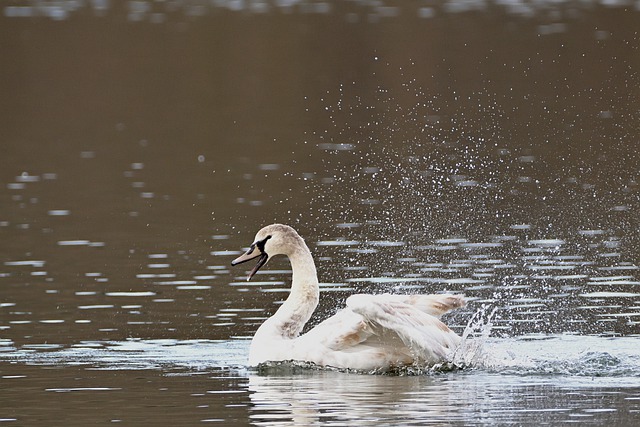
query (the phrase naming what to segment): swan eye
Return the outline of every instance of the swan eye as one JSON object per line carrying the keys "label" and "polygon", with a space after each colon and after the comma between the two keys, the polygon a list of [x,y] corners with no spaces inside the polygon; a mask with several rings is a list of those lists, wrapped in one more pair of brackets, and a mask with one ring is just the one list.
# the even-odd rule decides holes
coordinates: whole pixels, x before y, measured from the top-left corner
{"label": "swan eye", "polygon": [[260,252],[265,253],[265,245],[267,241],[268,240],[273,236],[269,235],[267,237],[262,240],[256,242],[255,244],[260,251]]}

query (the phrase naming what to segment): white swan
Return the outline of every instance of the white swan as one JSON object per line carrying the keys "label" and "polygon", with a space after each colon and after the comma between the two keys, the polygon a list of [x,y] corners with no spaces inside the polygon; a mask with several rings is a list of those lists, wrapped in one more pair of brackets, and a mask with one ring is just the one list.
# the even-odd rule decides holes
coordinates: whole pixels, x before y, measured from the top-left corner
{"label": "white swan", "polygon": [[258,262],[248,275],[249,281],[271,256],[284,255],[290,259],[293,273],[291,292],[286,300],[273,315],[262,324],[254,335],[250,348],[249,363],[253,367],[263,362],[292,360],[313,362],[318,365],[361,370],[382,369],[410,365],[428,366],[447,360],[460,342],[461,338],[439,320],[438,316],[452,309],[466,305],[462,295],[352,295],[347,299],[345,308],[304,334],[299,335],[319,302],[319,287],[316,269],[311,253],[304,241],[293,228],[279,223],[263,227],[257,234],[248,251],[231,262],[235,265],[258,258]]}

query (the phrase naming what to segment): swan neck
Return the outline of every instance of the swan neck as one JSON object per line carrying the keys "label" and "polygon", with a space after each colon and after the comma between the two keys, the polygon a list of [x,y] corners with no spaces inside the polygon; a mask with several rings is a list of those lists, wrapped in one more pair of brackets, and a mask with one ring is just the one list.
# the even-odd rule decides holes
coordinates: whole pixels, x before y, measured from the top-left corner
{"label": "swan neck", "polygon": [[291,290],[287,299],[273,316],[277,321],[278,329],[280,329],[284,338],[294,338],[298,336],[313,313],[318,304],[319,296],[319,287],[316,269],[311,253],[303,242],[303,246],[299,248],[289,255],[293,273]]}

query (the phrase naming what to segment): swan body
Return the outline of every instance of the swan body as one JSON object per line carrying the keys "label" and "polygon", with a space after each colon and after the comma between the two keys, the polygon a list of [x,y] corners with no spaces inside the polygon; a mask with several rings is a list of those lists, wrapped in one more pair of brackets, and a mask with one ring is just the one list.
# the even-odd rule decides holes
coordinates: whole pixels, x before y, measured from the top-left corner
{"label": "swan body", "polygon": [[438,319],[440,315],[452,309],[466,305],[462,295],[392,295],[388,294],[374,295],[357,294],[349,297],[346,302],[346,307],[302,335],[302,330],[316,308],[319,298],[319,285],[315,265],[310,251],[304,241],[293,228],[280,224],[272,224],[260,230],[248,251],[233,261],[232,266],[258,258],[258,263],[249,274],[248,281],[274,255],[284,255],[289,258],[293,273],[291,292],[286,300],[273,315],[259,327],[252,340],[249,355],[249,365],[255,366],[268,361],[280,361],[291,360],[312,362],[318,365],[361,370],[381,369],[411,365],[427,366],[447,361],[462,339]]}

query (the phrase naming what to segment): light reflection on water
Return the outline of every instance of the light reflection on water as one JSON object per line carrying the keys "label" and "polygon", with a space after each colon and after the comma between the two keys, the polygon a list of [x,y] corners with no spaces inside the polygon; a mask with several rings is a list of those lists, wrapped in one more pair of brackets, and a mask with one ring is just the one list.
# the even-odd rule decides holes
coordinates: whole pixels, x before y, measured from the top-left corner
{"label": "light reflection on water", "polygon": [[[553,333],[559,331],[589,334],[620,335],[636,334],[640,318],[636,275],[638,265],[619,259],[613,264],[599,253],[600,243],[610,241],[606,233],[596,233],[588,237],[597,250],[573,244],[575,239],[524,239],[514,236],[499,236],[490,242],[472,241],[466,238],[441,238],[428,245],[414,247],[399,241],[328,239],[315,243],[321,278],[321,309],[311,322],[317,322],[343,304],[344,298],[353,292],[383,292],[406,293],[445,291],[464,293],[472,303],[469,308],[452,316],[453,326],[461,333],[460,324],[481,306],[491,306],[498,311],[494,327],[509,335],[537,332]],[[204,265],[189,276],[173,273],[150,273],[156,270],[176,271],[171,262],[146,264],[134,277],[139,280],[137,287],[129,288],[116,284],[105,288],[110,282],[108,274],[94,271],[85,273],[86,283],[74,291],[73,308],[78,309],[72,318],[34,316],[17,308],[13,300],[2,301],[8,322],[4,329],[11,330],[25,324],[53,324],[58,323],[93,324],[101,331],[118,331],[117,327],[107,327],[101,313],[121,312],[127,314],[125,330],[158,324],[173,330],[170,319],[149,319],[149,311],[158,311],[153,306],[162,303],[176,304],[186,299],[181,295],[192,294],[198,307],[211,303],[212,290],[223,299],[199,313],[193,312],[194,320],[203,319],[214,327],[237,327],[249,334],[257,321],[264,319],[286,295],[291,270],[276,267],[286,265],[285,261],[272,261],[274,268],[261,270],[253,281],[247,282],[241,271],[230,272],[225,265],[241,251],[212,251],[223,265]],[[50,300],[67,301],[66,293],[56,289],[47,272],[39,270],[47,264],[40,260],[17,260],[4,262],[11,277],[23,272],[50,285],[44,290]],[[264,294],[265,307],[247,305],[243,294],[251,295]],[[170,260],[173,256],[155,253],[148,257],[155,260]],[[242,317],[244,309],[252,314],[248,317]],[[208,270],[217,274],[204,274]]]}

